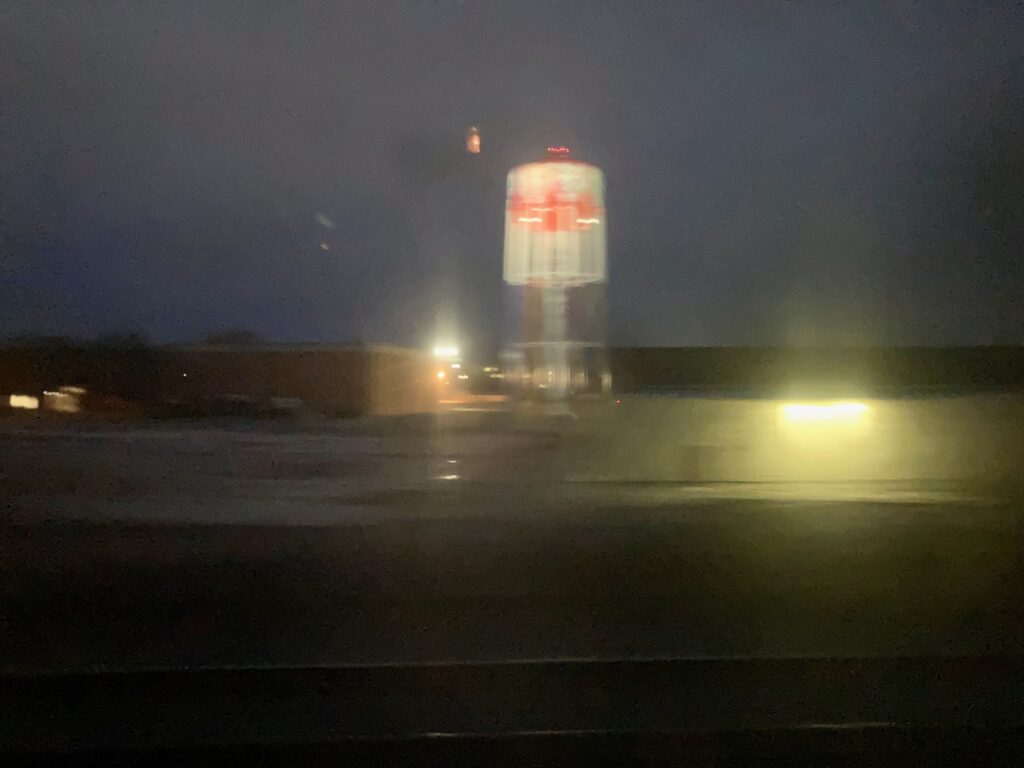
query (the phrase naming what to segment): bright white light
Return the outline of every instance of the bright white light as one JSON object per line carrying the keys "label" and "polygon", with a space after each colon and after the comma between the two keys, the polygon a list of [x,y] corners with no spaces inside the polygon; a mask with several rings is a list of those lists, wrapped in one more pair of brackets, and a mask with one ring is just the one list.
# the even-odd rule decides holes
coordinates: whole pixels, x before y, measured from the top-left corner
{"label": "bright white light", "polygon": [[456,346],[450,345],[434,346],[433,352],[434,356],[443,359],[451,359],[459,357],[459,350]]}
{"label": "bright white light", "polygon": [[543,220],[539,217],[519,217],[517,221],[524,223],[541,223]]}
{"label": "bright white light", "polygon": [[450,367],[453,369],[461,369],[461,364],[459,363],[452,363]]}
{"label": "bright white light", "polygon": [[578,218],[575,222],[582,224],[596,224],[600,223],[600,220],[596,218]]}
{"label": "bright white light", "polygon": [[457,378],[460,380],[468,380],[469,376],[466,374],[459,374]]}
{"label": "bright white light", "polygon": [[459,475],[455,474],[448,474],[444,475],[436,476],[436,479],[441,480],[446,480],[450,481],[459,479]]}
{"label": "bright white light", "polygon": [[17,409],[22,409],[35,410],[39,409],[39,399],[34,396],[18,394],[11,394],[9,398],[9,407]]}
{"label": "bright white light", "polygon": [[436,375],[438,380],[444,380],[446,377],[446,372],[442,370],[438,370]]}
{"label": "bright white light", "polygon": [[780,408],[781,412],[788,421],[795,423],[820,423],[824,422],[839,423],[851,423],[861,421],[869,410],[867,405],[861,402],[843,401],[828,403],[793,403],[783,404]]}

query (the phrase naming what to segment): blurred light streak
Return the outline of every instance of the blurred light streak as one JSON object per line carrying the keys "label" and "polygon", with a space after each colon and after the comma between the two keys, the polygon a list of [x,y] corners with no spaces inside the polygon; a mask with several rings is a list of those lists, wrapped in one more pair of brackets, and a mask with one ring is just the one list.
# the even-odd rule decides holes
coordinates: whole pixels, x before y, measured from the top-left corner
{"label": "blurred light streak", "polygon": [[17,409],[22,409],[35,410],[39,409],[39,400],[37,397],[23,394],[11,394],[9,398],[9,407]]}
{"label": "blurred light streak", "polygon": [[433,352],[434,356],[443,359],[453,359],[459,357],[459,348],[453,345],[440,345],[434,347]]}
{"label": "blurred light streak", "polygon": [[789,403],[781,405],[780,410],[787,421],[794,423],[853,423],[861,421],[866,415],[869,409],[865,403],[851,401],[843,401],[828,403]]}

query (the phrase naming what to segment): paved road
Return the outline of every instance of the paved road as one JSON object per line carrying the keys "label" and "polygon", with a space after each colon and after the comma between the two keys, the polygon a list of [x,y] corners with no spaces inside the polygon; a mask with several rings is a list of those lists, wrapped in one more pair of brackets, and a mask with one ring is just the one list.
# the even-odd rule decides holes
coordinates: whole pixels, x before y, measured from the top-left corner
{"label": "paved road", "polygon": [[788,487],[565,482],[558,437],[544,432],[486,433],[428,428],[310,427],[42,428],[7,424],[0,435],[2,614],[0,665],[8,669],[191,665],[322,664],[504,659],[764,655],[1020,654],[1024,646],[1024,517],[1018,504],[985,494],[941,487]]}

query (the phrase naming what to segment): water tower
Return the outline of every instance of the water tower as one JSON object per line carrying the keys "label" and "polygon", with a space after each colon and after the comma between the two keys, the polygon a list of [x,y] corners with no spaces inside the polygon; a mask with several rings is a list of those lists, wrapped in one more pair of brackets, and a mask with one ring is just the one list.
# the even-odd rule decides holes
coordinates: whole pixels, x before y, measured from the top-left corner
{"label": "water tower", "polygon": [[524,394],[557,400],[588,393],[601,394],[611,387],[607,360],[605,287],[607,279],[606,235],[603,174],[597,167],[571,159],[565,147],[549,147],[546,160],[516,167],[508,174],[503,277],[506,290],[506,343],[504,355],[507,381]]}

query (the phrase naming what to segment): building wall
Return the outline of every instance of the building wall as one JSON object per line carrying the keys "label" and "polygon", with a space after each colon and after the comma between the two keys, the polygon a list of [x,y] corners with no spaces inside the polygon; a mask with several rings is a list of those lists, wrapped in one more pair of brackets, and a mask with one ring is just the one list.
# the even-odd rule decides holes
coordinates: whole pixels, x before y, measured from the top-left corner
{"label": "building wall", "polygon": [[368,364],[368,375],[367,392],[369,399],[367,413],[388,415],[429,412],[436,408],[438,396],[436,375],[436,366],[431,358],[415,351],[382,348],[373,349],[366,359]]}
{"label": "building wall", "polygon": [[95,345],[53,344],[0,348],[0,400],[5,405],[12,393],[42,397],[44,391],[56,391],[68,385],[86,390],[85,406],[106,396],[116,396],[120,402],[142,406],[175,404],[202,412],[226,401],[238,400],[260,406],[287,405],[286,401],[300,401],[303,408],[326,414],[346,415],[403,414],[429,412],[435,410],[438,391],[432,359],[419,350],[381,345],[338,346],[318,345],[288,345],[107,348]]}
{"label": "building wall", "polygon": [[301,400],[306,407],[324,413],[361,414],[369,409],[366,383],[367,353],[358,349],[333,349],[194,347],[171,350],[162,376],[161,391],[163,400],[201,408],[214,401],[232,398],[244,399],[259,404],[269,404],[274,400]]}
{"label": "building wall", "polygon": [[170,352],[170,362],[164,372],[162,390],[165,399],[189,405],[201,405],[217,399],[236,398],[267,404],[277,401],[301,400],[305,408],[322,413],[354,415],[400,414],[432,411],[436,403],[436,390],[429,377],[429,359],[417,350],[385,346],[343,347],[197,347],[176,349]]}

